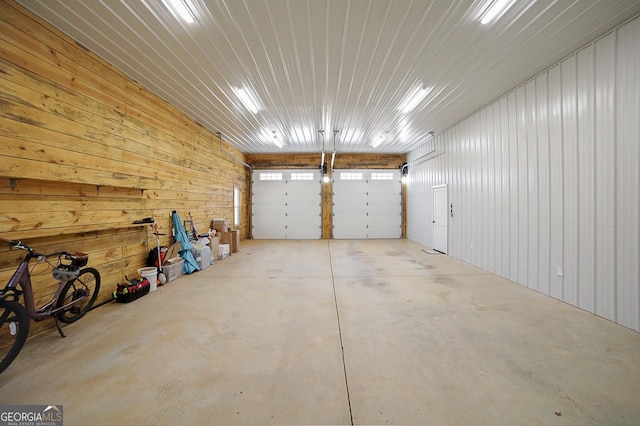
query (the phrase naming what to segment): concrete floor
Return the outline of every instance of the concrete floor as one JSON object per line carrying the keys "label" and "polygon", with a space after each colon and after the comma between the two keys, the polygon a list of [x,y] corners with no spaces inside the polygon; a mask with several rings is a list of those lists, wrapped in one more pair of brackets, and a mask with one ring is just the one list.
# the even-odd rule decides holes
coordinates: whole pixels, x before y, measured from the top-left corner
{"label": "concrete floor", "polygon": [[502,424],[545,425],[640,424],[640,334],[444,255],[428,255],[419,244],[404,240],[351,241],[243,241],[241,251],[205,270],[181,278],[130,304],[112,303],[96,309],[79,322],[66,327],[67,338],[61,340],[54,328],[29,340],[15,362],[0,377],[0,404],[63,404],[65,425],[355,424],[427,424],[431,425]]}

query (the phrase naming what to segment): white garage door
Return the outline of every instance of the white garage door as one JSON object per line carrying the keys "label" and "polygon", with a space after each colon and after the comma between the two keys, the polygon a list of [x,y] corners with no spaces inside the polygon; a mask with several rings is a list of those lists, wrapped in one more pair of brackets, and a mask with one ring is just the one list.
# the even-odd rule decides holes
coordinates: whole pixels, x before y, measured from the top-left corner
{"label": "white garage door", "polygon": [[375,170],[359,169],[357,170],[334,170],[333,175],[333,237],[338,239],[402,238],[401,174],[399,170]]}
{"label": "white garage door", "polygon": [[321,171],[297,170],[254,170],[252,180],[252,234],[254,239],[320,239],[322,235],[321,224]]}

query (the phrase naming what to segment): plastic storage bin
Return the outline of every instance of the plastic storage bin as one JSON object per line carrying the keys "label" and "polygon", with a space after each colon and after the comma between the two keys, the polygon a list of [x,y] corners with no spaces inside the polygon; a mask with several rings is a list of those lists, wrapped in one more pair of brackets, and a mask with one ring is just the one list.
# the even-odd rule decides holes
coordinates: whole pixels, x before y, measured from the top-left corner
{"label": "plastic storage bin", "polygon": [[201,271],[211,265],[212,255],[211,248],[207,245],[203,246],[193,246],[191,250],[195,258],[198,263]]}
{"label": "plastic storage bin", "polygon": [[163,272],[167,278],[167,282],[170,282],[178,278],[183,275],[184,264],[184,260],[182,259],[176,263],[170,264],[165,264],[163,267]]}

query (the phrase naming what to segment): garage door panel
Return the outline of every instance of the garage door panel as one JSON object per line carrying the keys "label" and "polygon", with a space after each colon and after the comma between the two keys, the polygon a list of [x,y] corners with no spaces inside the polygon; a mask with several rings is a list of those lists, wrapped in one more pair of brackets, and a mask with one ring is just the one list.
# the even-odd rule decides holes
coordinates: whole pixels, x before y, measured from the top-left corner
{"label": "garage door panel", "polygon": [[321,176],[319,171],[299,170],[254,170],[253,179],[252,203],[253,211],[252,222],[254,239],[321,239]]}
{"label": "garage door panel", "polygon": [[[356,181],[346,181],[338,179],[339,184],[338,189],[343,193],[355,192],[360,193],[366,191],[367,185],[366,180]],[[336,187],[334,185],[334,192],[336,191]],[[333,180],[334,184],[336,183],[336,180]]]}
{"label": "garage door panel", "polygon": [[287,195],[286,204],[289,205],[303,205],[311,207],[319,207],[321,199],[319,195],[315,194],[295,194],[295,199],[293,195]]}
{"label": "garage door panel", "polygon": [[368,211],[369,215],[373,215],[382,214],[398,216],[401,215],[401,205],[393,206],[395,205],[384,205],[373,203],[368,204]]}
{"label": "garage door panel", "polygon": [[333,232],[334,238],[341,239],[361,239],[366,238],[367,232],[367,228],[365,224],[361,221],[358,222],[361,224],[357,225],[358,221],[354,221],[355,225],[350,225],[348,221],[342,221],[334,225]]}
{"label": "garage door panel", "polygon": [[389,192],[375,193],[369,192],[367,196],[367,202],[375,206],[393,206],[395,202],[395,204],[400,205],[400,198],[401,198],[400,194],[396,194]]}
{"label": "garage door panel", "polygon": [[334,172],[333,189],[333,225],[333,237],[339,239],[398,238],[402,235],[401,229],[402,217],[400,172],[395,170],[364,170],[353,169],[349,170],[341,170]]}
{"label": "garage door panel", "polygon": [[278,191],[278,188],[274,185],[270,185],[266,186],[262,186],[258,188],[253,188],[253,192],[252,199],[253,204],[268,205],[280,205],[282,204],[275,200],[278,200],[285,197],[286,191]]}
{"label": "garage door panel", "polygon": [[361,191],[354,192],[349,190],[342,192],[340,188],[336,188],[337,185],[334,184],[333,198],[333,209],[334,213],[337,211],[341,211],[345,214],[349,214],[356,213],[361,214],[367,202],[365,193]]}
{"label": "garage door panel", "polygon": [[286,231],[286,221],[284,215],[280,215],[276,216],[272,215],[261,215],[259,216],[254,216],[252,221],[253,229],[253,238],[258,239],[282,239],[282,235],[284,235]]}
{"label": "garage door panel", "polygon": [[286,195],[286,187],[284,183],[276,182],[270,182],[259,185],[254,185],[253,192],[255,199],[267,199],[274,196],[279,197]]}
{"label": "garage door panel", "polygon": [[369,183],[375,183],[375,185],[369,185],[368,190],[372,193],[388,193],[399,192],[401,183],[401,181],[396,179],[388,180],[383,180],[369,179]]}
{"label": "garage door panel", "polygon": [[321,226],[319,221],[314,219],[314,220],[309,219],[308,221],[300,220],[293,224],[288,224],[286,231],[286,239],[321,239]]}
{"label": "garage door panel", "polygon": [[333,203],[334,205],[334,213],[337,209],[339,211],[343,211],[347,214],[355,209],[360,214],[366,212],[367,202],[364,200],[342,199],[334,199]]}
{"label": "garage door panel", "polygon": [[[286,186],[289,190],[296,191],[299,193],[303,193],[307,191],[310,193],[317,195],[321,190],[321,181],[319,178],[319,173],[313,172],[315,178],[311,180],[293,180],[289,177],[286,181]],[[316,188],[318,191],[312,191],[311,188]]]}
{"label": "garage door panel", "polygon": [[402,233],[401,226],[401,222],[398,221],[397,215],[369,215],[368,220],[368,238],[400,238]]}
{"label": "garage door panel", "polygon": [[260,216],[280,216],[284,217],[286,215],[286,211],[285,206],[269,204],[265,204],[260,207]]}
{"label": "garage door panel", "polygon": [[310,213],[310,210],[313,208],[317,209],[318,206],[313,206],[297,204],[289,204],[287,207],[286,214],[287,216],[294,217],[300,221],[317,221],[320,217],[320,213]]}
{"label": "garage door panel", "polygon": [[401,238],[401,231],[395,231],[391,229],[387,230],[382,229],[376,226],[372,225],[372,229],[368,230],[367,239],[394,239]]}

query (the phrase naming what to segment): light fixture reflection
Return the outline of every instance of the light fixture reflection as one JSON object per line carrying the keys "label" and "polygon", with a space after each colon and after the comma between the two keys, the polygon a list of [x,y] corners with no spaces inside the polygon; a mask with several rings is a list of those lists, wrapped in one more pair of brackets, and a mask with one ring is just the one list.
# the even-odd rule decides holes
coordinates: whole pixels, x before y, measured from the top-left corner
{"label": "light fixture reflection", "polygon": [[187,2],[189,0],[163,0],[163,2],[168,9],[177,17],[190,24],[195,22],[195,16],[191,8]]}
{"label": "light fixture reflection", "polygon": [[233,88],[236,95],[245,107],[251,112],[255,115],[260,109],[259,104],[257,100],[247,89],[242,87],[238,88]]}
{"label": "light fixture reflection", "polygon": [[410,92],[408,94],[400,104],[399,109],[402,113],[407,113],[414,109],[427,95],[431,90],[431,88],[420,86],[415,88]]}
{"label": "light fixture reflection", "polygon": [[484,14],[481,19],[481,24],[486,24],[490,22],[495,19],[499,18],[505,12],[514,4],[515,0],[495,0],[492,5],[488,8]]}

